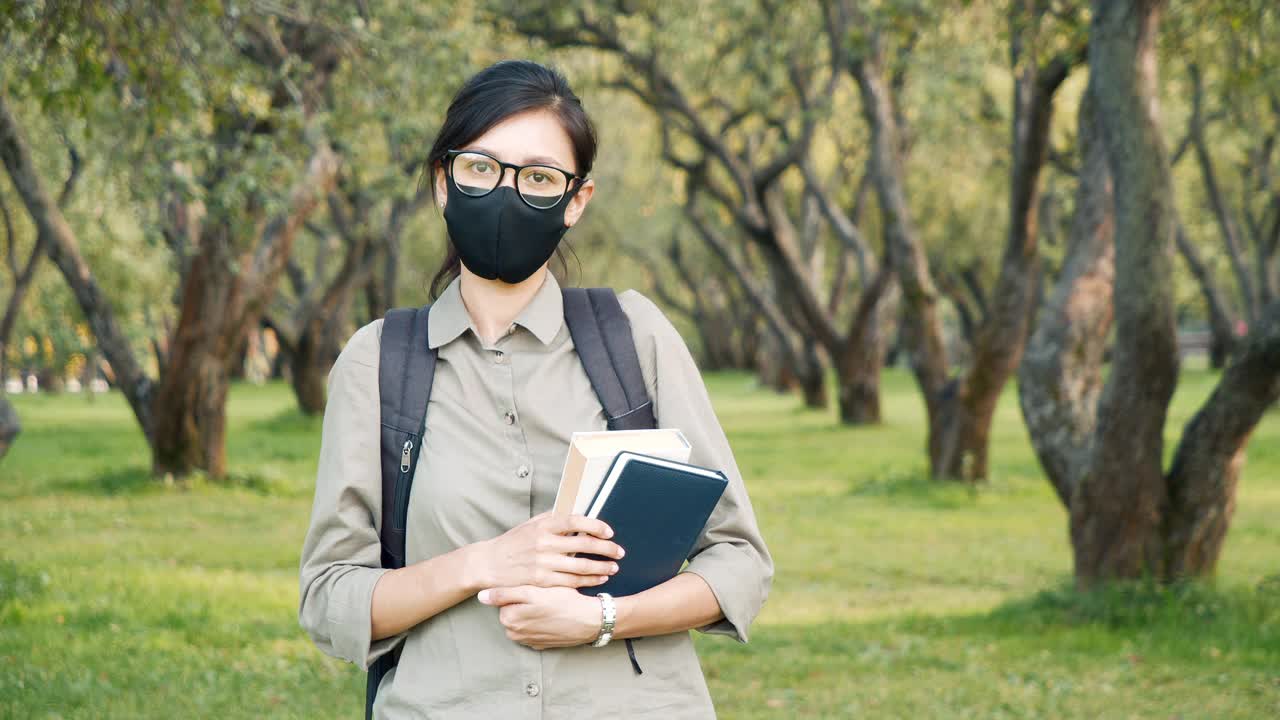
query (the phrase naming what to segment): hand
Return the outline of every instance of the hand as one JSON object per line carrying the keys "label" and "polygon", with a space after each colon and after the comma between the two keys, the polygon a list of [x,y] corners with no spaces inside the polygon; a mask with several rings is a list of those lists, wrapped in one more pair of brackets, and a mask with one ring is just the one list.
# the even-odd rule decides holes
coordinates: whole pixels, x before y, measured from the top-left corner
{"label": "hand", "polygon": [[506,629],[507,636],[514,641],[538,650],[549,648],[574,646],[593,642],[598,637],[602,620],[602,610],[599,598],[584,595],[568,587],[553,587],[520,586],[491,588],[480,592],[478,598],[484,604],[500,607],[499,618]]}
{"label": "hand", "polygon": [[571,553],[589,553],[617,559],[623,557],[624,549],[608,539],[612,534],[612,529],[602,521],[580,515],[557,516],[546,511],[515,527],[498,537],[480,544],[478,573],[481,587],[503,587],[530,586],[575,588],[602,584],[618,570],[615,562],[570,556]]}

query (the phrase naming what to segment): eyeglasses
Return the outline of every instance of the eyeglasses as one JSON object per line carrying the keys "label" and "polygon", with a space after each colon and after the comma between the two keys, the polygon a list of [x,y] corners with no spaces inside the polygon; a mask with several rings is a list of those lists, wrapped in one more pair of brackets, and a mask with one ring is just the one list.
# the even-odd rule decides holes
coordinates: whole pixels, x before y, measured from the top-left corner
{"label": "eyeglasses", "polygon": [[457,189],[464,194],[473,197],[485,196],[499,186],[507,168],[511,168],[515,172],[517,192],[525,203],[536,209],[545,210],[555,206],[561,201],[573,180],[584,181],[585,177],[552,166],[542,165],[519,165],[503,162],[484,152],[452,149],[445,153],[448,174]]}

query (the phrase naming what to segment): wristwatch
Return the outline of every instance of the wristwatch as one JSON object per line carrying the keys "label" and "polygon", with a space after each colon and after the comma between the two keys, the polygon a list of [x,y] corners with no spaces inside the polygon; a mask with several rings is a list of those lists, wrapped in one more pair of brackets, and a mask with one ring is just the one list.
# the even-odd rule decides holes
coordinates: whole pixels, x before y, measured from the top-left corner
{"label": "wristwatch", "polygon": [[592,644],[593,647],[601,647],[607,644],[611,639],[614,628],[616,617],[616,606],[613,597],[608,593],[601,592],[596,595],[601,599],[602,613],[602,622],[600,632],[597,638]]}

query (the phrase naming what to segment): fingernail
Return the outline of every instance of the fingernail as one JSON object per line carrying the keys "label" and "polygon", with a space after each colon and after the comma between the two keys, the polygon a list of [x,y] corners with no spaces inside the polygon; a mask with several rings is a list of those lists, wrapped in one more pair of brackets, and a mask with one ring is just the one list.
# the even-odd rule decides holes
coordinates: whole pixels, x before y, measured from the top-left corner
{"label": "fingernail", "polygon": [[619,547],[619,550],[618,557],[621,558],[626,555],[625,554],[625,549]]}
{"label": "fingernail", "polygon": [[617,564],[612,562],[611,567],[611,572],[613,573],[617,573],[619,568]]}
{"label": "fingernail", "polygon": [[489,600],[490,591],[487,589],[478,592],[478,598],[480,602],[487,604]]}

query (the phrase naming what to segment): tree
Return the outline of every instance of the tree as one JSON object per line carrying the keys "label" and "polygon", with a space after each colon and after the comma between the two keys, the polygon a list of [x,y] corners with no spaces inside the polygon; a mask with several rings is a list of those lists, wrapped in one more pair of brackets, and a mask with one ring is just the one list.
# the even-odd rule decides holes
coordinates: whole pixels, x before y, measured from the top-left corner
{"label": "tree", "polygon": [[[307,414],[322,414],[326,402],[325,391],[328,372],[346,336],[352,302],[357,291],[373,282],[379,259],[395,253],[408,220],[426,204],[430,196],[424,183],[409,197],[392,196],[383,212],[379,197],[363,186],[351,167],[336,188],[328,193],[329,219],[344,250],[338,270],[329,273],[325,267],[330,254],[330,234],[314,224],[308,226],[319,245],[314,255],[314,267],[310,277],[295,257],[287,260],[286,271],[295,300],[290,302],[277,293],[276,310],[264,319],[274,330],[290,365],[290,380],[301,410]],[[395,275],[391,275],[377,294],[391,301],[387,288],[394,287]],[[406,175],[411,179],[419,163],[408,163],[402,158],[395,165],[407,164]],[[389,307],[373,307],[372,311],[381,316]]]}
{"label": "tree", "polygon": [[[1265,409],[1280,397],[1280,303],[1270,303],[1212,394],[1184,430],[1169,471],[1163,471],[1163,431],[1178,368],[1170,274],[1176,229],[1169,156],[1162,141],[1156,98],[1156,42],[1163,5],[1159,0],[1095,1],[1089,43],[1090,81],[1080,123],[1085,158],[1071,248],[1059,284],[1034,336],[1023,373],[1022,408],[1039,455],[1058,495],[1068,507],[1077,582],[1086,587],[1108,579],[1150,577],[1166,580],[1213,573],[1230,521],[1246,442]],[[1112,298],[1116,328],[1111,372],[1103,385],[1099,366],[1110,318],[1103,287],[1111,270],[1108,175],[1114,187],[1114,276]]]}
{"label": "tree", "polygon": [[1050,53],[1045,6],[1018,2],[1010,7],[1010,60],[1015,75],[1011,148],[1009,230],[998,278],[980,323],[974,321],[972,357],[966,369],[953,378],[946,351],[938,305],[940,293],[907,201],[905,171],[900,152],[902,146],[900,108],[896,108],[892,84],[885,81],[885,34],[860,6],[849,2],[826,2],[827,33],[836,45],[832,51],[858,84],[865,120],[871,131],[873,177],[886,227],[886,246],[903,289],[905,321],[912,350],[912,366],[925,401],[929,422],[927,443],[932,476],[976,481],[988,476],[989,433],[999,395],[1020,362],[1036,292],[1038,273],[1038,221],[1040,173],[1047,159],[1055,93],[1083,52],[1080,44],[1069,37],[1063,49]]}
{"label": "tree", "polygon": [[[637,11],[623,4],[603,3],[565,13],[550,9],[502,8],[513,12],[518,30],[558,48],[590,48],[618,58],[626,69],[612,83],[635,96],[656,114],[663,138],[662,159],[682,175],[685,214],[697,235],[722,262],[764,320],[773,344],[800,378],[807,405],[825,405],[822,350],[836,369],[840,419],[848,424],[880,421],[878,386],[881,353],[876,308],[890,282],[852,223],[813,172],[803,173],[818,128],[840,76],[833,64],[815,55],[805,24],[773,2],[747,2],[734,6],[734,29],[706,57],[722,81],[692,93],[684,76],[697,74],[689,55],[677,47],[661,11]],[[822,273],[825,244],[817,223],[806,222],[806,209],[821,210],[833,218],[839,253],[857,254],[866,271],[854,303],[839,304],[831,299],[848,291],[846,283],[827,285]],[[772,39],[769,43],[736,43],[743,33]],[[788,174],[809,180],[798,192],[788,188]],[[644,32],[628,32],[633,25],[644,26]],[[750,91],[736,92],[745,83]]]}
{"label": "tree", "polygon": [[[18,259],[19,245],[13,218],[6,201],[0,196],[0,214],[3,218],[6,242],[5,257],[6,270],[11,277],[12,289],[6,301],[3,314],[0,318],[0,459],[21,431],[21,425],[16,411],[6,397],[6,392],[2,385],[8,378],[8,352],[17,320],[36,275],[36,271],[45,255],[46,236],[38,233],[25,260],[20,263]],[[82,166],[79,154],[74,147],[68,146],[71,169],[58,196],[57,205],[61,208],[65,207],[73,192],[80,177]]]}
{"label": "tree", "polygon": [[[235,56],[247,59],[266,79],[268,108],[285,108],[299,120],[311,155],[281,202],[259,187],[246,167],[259,160],[263,137],[279,132],[286,118],[272,117],[219,95],[220,87],[205,87],[210,99],[207,138],[213,149],[211,161],[197,168],[181,160],[171,161],[173,190],[166,200],[168,240],[173,248],[180,278],[178,319],[165,350],[158,381],[146,376],[107,298],[81,252],[79,238],[50,197],[35,166],[25,134],[4,93],[0,91],[0,155],[53,260],[70,286],[152,449],[152,472],[182,474],[200,468],[217,477],[225,473],[225,405],[230,364],[246,332],[256,325],[297,234],[335,174],[337,163],[316,118],[326,83],[345,47],[324,26],[293,15],[259,16],[246,14],[230,19]],[[196,13],[176,19],[154,8],[129,6],[119,15],[86,6],[79,15],[54,7],[54,32],[74,24],[91,48],[77,47],[81,60],[102,77],[115,78],[125,106],[147,100],[144,87],[131,84],[155,71],[145,53],[125,54],[112,40],[138,26],[164,31],[181,64],[190,62],[182,32],[203,31],[202,43],[225,31],[218,18]],[[92,45],[97,29],[109,29],[101,54]]]}

